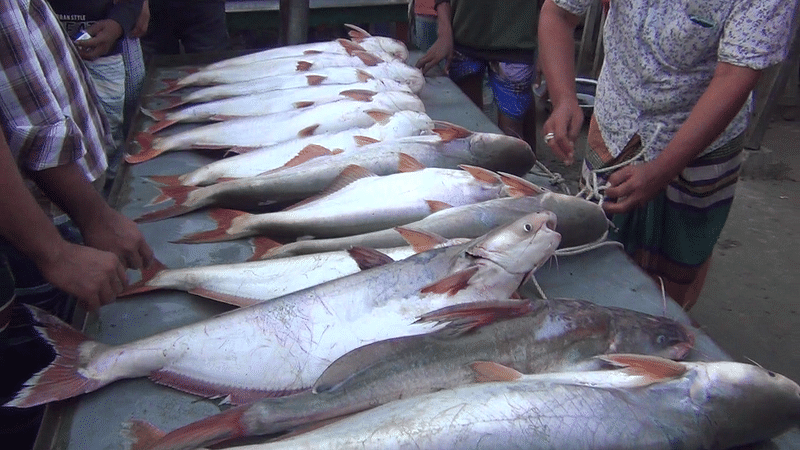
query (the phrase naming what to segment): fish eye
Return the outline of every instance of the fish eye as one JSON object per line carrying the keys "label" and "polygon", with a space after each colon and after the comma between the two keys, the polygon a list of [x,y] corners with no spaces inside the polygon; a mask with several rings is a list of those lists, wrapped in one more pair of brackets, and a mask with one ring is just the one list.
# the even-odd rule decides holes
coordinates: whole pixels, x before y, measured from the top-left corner
{"label": "fish eye", "polygon": [[767,371],[767,372],[769,376],[774,378],[775,376],[776,378],[776,374],[775,373],[771,371]]}
{"label": "fish eye", "polygon": [[523,226],[524,231],[527,232],[533,231],[532,230],[533,228],[531,224],[529,223],[525,223]]}
{"label": "fish eye", "polygon": [[666,342],[667,339],[665,335],[658,335],[656,339],[656,341],[658,344],[662,344]]}

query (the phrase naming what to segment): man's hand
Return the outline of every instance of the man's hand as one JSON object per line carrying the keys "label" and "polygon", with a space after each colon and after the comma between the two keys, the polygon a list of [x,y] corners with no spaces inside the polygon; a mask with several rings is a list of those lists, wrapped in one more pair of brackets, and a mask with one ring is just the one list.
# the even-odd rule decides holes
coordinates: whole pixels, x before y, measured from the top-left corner
{"label": "man's hand", "polygon": [[[584,114],[577,102],[577,97],[575,101],[563,102],[559,105],[555,106],[542,128],[542,133],[546,138],[546,142],[556,156],[567,165],[571,165],[574,161],[574,145],[582,128],[585,118]],[[547,136],[551,133],[552,138],[547,140]]]}
{"label": "man's hand", "polygon": [[131,269],[141,269],[147,267],[153,260],[153,251],[147,243],[135,223],[110,207],[106,207],[91,221],[80,227],[86,245],[99,250],[110,252],[116,255],[124,266]]}
{"label": "man's hand", "polygon": [[670,180],[659,167],[655,160],[643,163],[628,165],[614,172],[608,179],[610,186],[604,193],[608,200],[602,204],[604,209],[608,214],[624,213],[644,205],[666,187]]}
{"label": "man's hand", "polygon": [[447,74],[449,72],[449,68],[453,55],[453,43],[452,36],[446,35],[438,38],[427,52],[417,61],[416,66],[418,68],[424,73],[426,73],[444,59],[445,63],[444,73]]}
{"label": "man's hand", "polygon": [[116,21],[109,19],[104,19],[95,23],[86,30],[92,37],[84,40],[76,41],[75,44],[82,59],[92,61],[100,57],[107,55],[113,47],[118,39],[123,35],[122,27]]}
{"label": "man's hand", "polygon": [[146,33],[148,29],[150,16],[149,4],[149,0],[144,0],[140,14],[134,26],[129,35],[135,38],[139,38],[143,37]]}

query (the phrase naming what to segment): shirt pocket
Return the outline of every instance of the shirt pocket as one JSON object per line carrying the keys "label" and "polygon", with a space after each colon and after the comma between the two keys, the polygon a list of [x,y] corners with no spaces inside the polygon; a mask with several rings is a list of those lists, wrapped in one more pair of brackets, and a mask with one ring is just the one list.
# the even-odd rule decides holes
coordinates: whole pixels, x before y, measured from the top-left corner
{"label": "shirt pocket", "polygon": [[660,63],[675,70],[684,71],[696,68],[700,63],[715,60],[722,30],[722,18],[710,11],[699,11],[691,12],[675,4],[667,11],[658,11],[654,9],[649,12],[643,35],[644,40],[651,48],[654,56]]}

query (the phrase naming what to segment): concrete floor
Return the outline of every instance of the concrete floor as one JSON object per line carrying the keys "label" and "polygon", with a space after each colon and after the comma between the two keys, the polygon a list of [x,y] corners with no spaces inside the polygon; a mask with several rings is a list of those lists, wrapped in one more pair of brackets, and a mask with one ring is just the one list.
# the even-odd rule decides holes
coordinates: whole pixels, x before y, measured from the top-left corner
{"label": "concrete floor", "polygon": [[[735,360],[754,362],[800,382],[800,273],[800,150],[800,116],[797,109],[776,111],[763,140],[760,153],[745,164],[755,175],[741,177],[731,213],[714,252],[713,262],[705,287],[697,304],[690,312],[691,318]],[[578,181],[578,163],[568,168],[554,158],[539,136],[537,150],[538,158],[547,168],[562,175],[575,194]],[[547,111],[539,104],[538,119],[540,125],[547,115]],[[584,135],[575,147],[583,149]],[[582,155],[575,155],[578,161]]]}

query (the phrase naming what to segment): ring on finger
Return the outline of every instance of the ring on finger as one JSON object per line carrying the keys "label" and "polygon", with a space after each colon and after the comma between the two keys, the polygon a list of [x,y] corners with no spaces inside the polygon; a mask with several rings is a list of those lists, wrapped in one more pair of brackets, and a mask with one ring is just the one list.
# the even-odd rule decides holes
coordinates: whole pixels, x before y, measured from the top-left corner
{"label": "ring on finger", "polygon": [[544,138],[544,142],[547,144],[549,144],[549,142],[555,138],[555,134],[552,132],[545,134]]}

